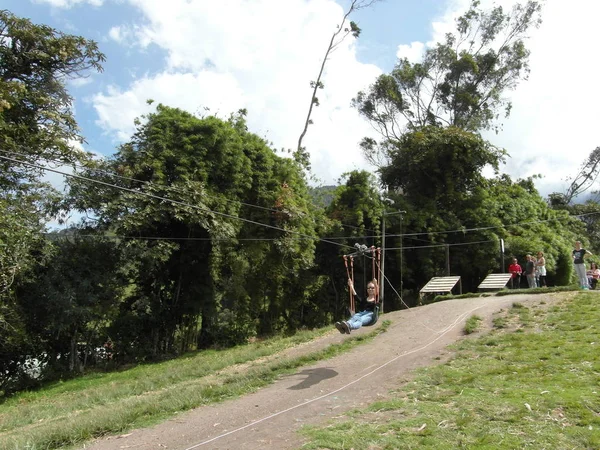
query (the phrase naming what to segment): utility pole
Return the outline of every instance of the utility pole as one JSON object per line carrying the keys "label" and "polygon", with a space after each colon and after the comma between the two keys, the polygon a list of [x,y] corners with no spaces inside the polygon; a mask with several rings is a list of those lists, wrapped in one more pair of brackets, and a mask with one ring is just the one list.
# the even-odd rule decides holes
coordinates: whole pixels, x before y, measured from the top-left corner
{"label": "utility pole", "polygon": [[403,214],[407,212],[405,211],[399,211],[400,215],[400,295],[402,302],[403,300],[402,298],[403,294]]}
{"label": "utility pole", "polygon": [[384,295],[385,279],[384,275],[385,255],[385,217],[386,213],[383,210],[382,219],[382,235],[381,258],[381,269],[379,291],[379,297],[381,312],[382,314],[384,311]]}
{"label": "utility pole", "polygon": [[[381,313],[385,312],[384,311],[384,297],[385,275],[385,269],[384,271],[385,263],[385,230],[386,232],[385,223],[385,216],[398,215],[399,213],[401,221],[400,230],[401,248],[403,240],[402,233],[402,214],[406,213],[406,211],[399,211],[387,213],[388,212],[383,211],[382,216],[382,235],[381,258],[381,281],[379,289],[379,297],[381,305]],[[402,248],[401,251],[400,284],[400,289],[402,289]]]}

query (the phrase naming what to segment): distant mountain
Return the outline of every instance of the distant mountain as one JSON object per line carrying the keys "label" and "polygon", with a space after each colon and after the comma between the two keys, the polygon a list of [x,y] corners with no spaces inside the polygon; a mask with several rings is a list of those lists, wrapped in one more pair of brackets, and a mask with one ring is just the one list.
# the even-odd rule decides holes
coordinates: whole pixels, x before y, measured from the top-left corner
{"label": "distant mountain", "polygon": [[309,190],[313,203],[318,206],[325,208],[329,206],[333,200],[334,192],[338,186],[334,185],[330,185],[328,186],[310,187]]}

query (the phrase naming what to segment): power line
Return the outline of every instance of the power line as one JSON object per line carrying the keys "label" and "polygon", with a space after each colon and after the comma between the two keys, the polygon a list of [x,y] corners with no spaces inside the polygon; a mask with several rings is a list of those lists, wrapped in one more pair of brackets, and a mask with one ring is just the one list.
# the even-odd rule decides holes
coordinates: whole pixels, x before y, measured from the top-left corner
{"label": "power line", "polygon": [[[138,236],[126,236],[102,234],[82,234],[76,233],[72,234],[48,233],[41,233],[49,237],[66,238],[74,237],[95,238],[101,238],[119,240],[119,239],[126,240],[156,240],[179,241],[275,241],[280,238],[205,238],[183,237]],[[305,240],[309,238],[290,238],[296,240]],[[317,239],[313,237],[312,240]]]}
{"label": "power line", "polygon": [[[115,238],[130,239],[163,239],[167,240],[171,239],[176,240],[216,240],[261,241],[276,240],[279,238],[181,238],[159,237],[146,237],[124,236],[115,236]],[[368,238],[376,238],[381,236],[326,236],[320,239],[331,240],[356,240]],[[439,247],[448,245],[452,246],[459,245],[466,245],[463,243],[451,244],[437,244],[418,246],[404,246],[403,249],[411,249],[426,248]],[[406,237],[410,239],[422,242],[430,242],[430,241],[413,237],[416,234],[398,234],[396,235],[387,235],[385,236],[400,237]],[[396,250],[401,248],[390,248],[386,247],[386,250]],[[600,214],[599,212],[585,214],[588,215],[593,215]],[[495,242],[495,240],[489,240],[487,241],[477,241],[480,242]],[[308,239],[308,238],[297,238],[295,239],[302,240]],[[581,215],[573,215],[572,217],[578,217]],[[516,224],[514,225],[507,225],[510,226],[520,226]],[[540,223],[538,222],[529,222],[532,223]],[[547,221],[539,221],[543,223]],[[85,236],[79,234],[77,236]],[[309,239],[317,239],[313,237]],[[427,233],[419,233],[422,234],[429,234]],[[91,236],[98,236],[96,235],[88,235]]]}
{"label": "power line", "polygon": [[173,204],[189,207],[202,211],[232,219],[241,221],[268,228],[273,229],[287,233],[294,234],[305,238],[328,243],[341,247],[350,247],[346,245],[304,234],[296,231],[288,230],[279,227],[239,217],[190,204],[181,201],[175,200],[149,193],[119,186],[114,184],[64,172],[35,164],[18,160],[0,155],[0,158],[19,164],[29,165],[28,166],[55,173],[65,176],[84,181],[91,182],[131,193],[169,202]]}
{"label": "power line", "polygon": [[412,249],[431,248],[443,247],[456,246],[461,246],[479,244],[493,242],[499,242],[495,240],[490,240],[470,242],[457,243],[441,244],[430,245],[406,247],[386,248],[386,251],[393,250],[403,250]]}
{"label": "power line", "polygon": [[[146,184],[150,186],[155,186],[186,194],[186,191],[178,187],[157,183],[150,181],[133,178],[124,176],[101,169],[87,166],[77,163],[67,163],[56,159],[41,157],[42,160],[56,163],[56,164],[73,166],[79,168],[83,167],[85,169],[100,173],[114,178]],[[279,210],[252,204],[245,203],[238,200],[234,200],[226,198],[223,198],[224,201],[237,203],[241,205],[247,206],[274,212],[280,212]],[[17,155],[23,157],[28,157],[28,155],[21,153],[4,150],[0,149],[0,152],[8,154]]]}
{"label": "power line", "polygon": [[[415,236],[437,235],[441,234],[460,233],[466,234],[472,232],[523,226],[550,222],[562,219],[560,218],[549,219],[486,227],[467,228],[452,230],[434,231],[413,233],[391,234],[386,234],[386,237],[397,237],[408,238],[419,240]],[[140,180],[134,178],[124,177],[101,169],[87,168],[111,176],[123,179],[147,184],[151,186],[156,186],[184,193],[186,192],[176,187],[158,184],[153,182]],[[42,170],[47,170],[67,176],[86,178],[77,175],[73,175],[23,161],[17,160],[11,158],[0,156],[0,158],[38,168]],[[338,236],[322,238],[320,240],[348,239],[352,240],[381,238],[377,235],[366,235],[364,236]],[[278,210],[224,198],[224,200],[231,202],[236,202],[243,205],[275,212],[281,212]],[[600,211],[590,213],[569,215],[570,218],[580,218],[600,214]],[[8,151],[0,149],[0,152],[27,157],[27,155],[21,153]],[[106,185],[120,189],[136,193],[141,193],[129,189],[106,183]],[[50,161],[65,165],[66,163],[48,158],[40,158]],[[355,226],[341,223],[343,226],[357,229],[361,228]],[[87,180],[99,183],[105,183],[96,180],[88,179]],[[320,239],[311,236],[309,239]],[[182,202],[182,204],[195,207],[194,205],[189,205]],[[206,209],[207,212],[215,212],[210,210]],[[166,199],[175,203],[177,201]],[[237,218],[241,220],[250,220],[246,219]],[[214,214],[225,214],[219,212]],[[414,247],[403,247],[408,249]],[[368,229],[364,229],[368,231],[374,231]]]}
{"label": "power line", "polygon": [[[49,233],[41,233],[47,236],[59,238],[81,237],[88,238],[97,238],[101,237],[106,239],[123,240],[154,240],[177,241],[225,241],[248,242],[275,241],[279,238],[205,238],[183,237],[139,236],[128,236],[101,234],[71,234]],[[417,246],[409,246],[390,248],[386,248],[386,251],[397,250],[406,250],[445,247],[450,246],[462,246],[479,244],[493,242],[497,242],[497,240],[486,240],[482,241],[468,242],[446,244],[440,244]],[[360,254],[371,260],[373,258],[367,254]],[[298,240],[305,240],[308,238],[302,237],[300,238],[290,238]]]}
{"label": "power line", "polygon": [[[44,157],[39,158],[39,159],[61,165],[67,165],[79,168],[83,167],[85,169],[100,173],[112,177],[119,179],[141,183],[152,186],[155,186],[182,193],[187,195],[187,191],[178,187],[161,184],[151,181],[142,180],[124,176],[98,168],[88,167],[82,164],[76,163],[68,163],[55,159]],[[222,200],[229,202],[238,204],[249,207],[268,211],[277,213],[281,212],[280,210],[253,204],[242,202],[242,201],[223,198]],[[22,153],[0,149],[0,152],[7,154],[28,158],[29,155]],[[361,229],[361,228],[353,225],[345,224],[341,222],[339,223],[344,227],[356,229]],[[373,230],[366,228],[363,230],[375,232]]]}
{"label": "power line", "polygon": [[[405,237],[425,235],[432,235],[456,233],[465,233],[477,231],[482,231],[502,228],[517,227],[528,225],[543,223],[560,220],[560,218],[552,218],[554,219],[549,219],[525,222],[523,222],[516,224],[511,224],[495,226],[483,227],[469,228],[454,230],[413,233],[399,234],[386,234],[386,237]],[[600,214],[600,211],[590,213],[573,215],[569,215],[570,218],[577,217],[581,217]]]}

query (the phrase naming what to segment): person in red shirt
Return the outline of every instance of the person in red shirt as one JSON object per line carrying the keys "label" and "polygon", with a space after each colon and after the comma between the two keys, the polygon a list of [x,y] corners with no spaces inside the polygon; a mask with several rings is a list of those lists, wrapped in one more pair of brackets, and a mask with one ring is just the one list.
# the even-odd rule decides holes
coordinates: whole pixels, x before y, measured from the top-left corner
{"label": "person in red shirt", "polygon": [[510,280],[510,285],[511,289],[518,289],[520,286],[520,278],[522,273],[522,269],[518,262],[517,258],[513,258],[512,263],[507,270],[512,274],[512,278]]}

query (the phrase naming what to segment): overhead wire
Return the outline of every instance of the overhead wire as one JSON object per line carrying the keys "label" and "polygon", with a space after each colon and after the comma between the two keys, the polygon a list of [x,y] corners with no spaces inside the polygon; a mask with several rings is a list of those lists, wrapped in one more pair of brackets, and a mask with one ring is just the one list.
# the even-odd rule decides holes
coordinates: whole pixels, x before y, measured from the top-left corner
{"label": "overhead wire", "polygon": [[278,227],[225,213],[215,211],[208,208],[204,208],[177,200],[172,199],[141,191],[124,187],[98,180],[64,172],[54,169],[0,155],[0,159],[7,160],[18,164],[22,164],[42,170],[48,171],[72,178],[102,185],[112,188],[132,193],[138,195],[143,195],[147,197],[169,202],[174,204],[193,208],[200,211],[206,212],[224,217],[249,223],[267,228],[274,229],[285,233],[294,234],[310,240],[316,240],[341,247],[350,247],[350,246],[336,242],[308,235],[292,230],[288,230]]}
{"label": "overhead wire", "polygon": [[[437,235],[441,234],[460,233],[466,234],[472,232],[545,223],[557,220],[561,218],[549,219],[485,227],[465,228],[461,229],[397,234],[386,234],[387,238],[398,237],[428,242],[415,236]],[[146,181],[120,175],[96,168],[85,167],[90,170],[120,179],[142,183],[183,193],[188,193],[177,187],[164,185],[149,181]],[[373,239],[380,238],[380,235],[351,236],[335,236],[319,238],[303,235],[303,239],[321,240],[335,245],[349,247],[343,244],[327,241],[353,239],[359,240],[362,239]],[[34,164],[28,162],[0,156],[2,158],[10,161],[35,167],[41,170],[46,170],[66,176],[71,176],[75,178],[86,179],[80,175],[73,175],[50,168]],[[273,212],[280,212],[279,210],[229,199],[224,200],[238,203],[245,206],[266,210]],[[103,184],[123,190],[127,190],[134,193],[139,193],[141,192],[109,183],[101,182],[97,180],[89,179],[87,180]],[[600,211],[587,213],[570,215],[568,216],[580,218],[600,214]],[[22,153],[0,149],[2,153],[26,157],[29,156]],[[67,164],[61,161],[49,158],[40,158],[42,159],[63,165],[71,165],[75,166],[78,164]],[[405,249],[435,247],[436,245],[426,246],[402,247]],[[342,224],[343,226],[358,229],[362,228],[347,224]],[[225,213],[219,213],[206,209],[205,211],[227,216]],[[199,208],[195,205],[191,205],[181,202],[181,204]],[[440,244],[436,246],[456,245],[454,244]],[[386,248],[386,250],[396,250],[400,248]],[[240,220],[250,220],[248,219],[237,218]],[[177,201],[168,199],[168,201],[176,202]],[[273,226],[262,224],[268,227]],[[237,216],[228,216],[232,218]],[[259,221],[255,224],[261,224]],[[288,230],[279,229],[288,232]],[[255,240],[264,240],[258,238]],[[374,230],[364,229],[368,231]]]}
{"label": "overhead wire", "polygon": [[408,246],[389,248],[386,247],[385,251],[398,250],[416,249],[427,248],[448,247],[453,246],[457,246],[472,245],[493,242],[499,242],[495,239],[491,239],[493,240],[488,240],[471,242],[453,243],[441,244],[437,244],[418,246]]}
{"label": "overhead wire", "polygon": [[[465,228],[452,230],[430,231],[414,233],[390,234],[386,234],[387,238],[397,237],[408,238],[418,240],[415,236],[437,235],[441,234],[460,233],[466,234],[472,232],[530,225],[560,220],[560,218],[548,219],[485,227]],[[120,175],[96,168],[83,167],[110,176],[117,178],[146,184],[172,190],[177,192],[188,193],[177,187],[164,185],[149,181],[146,181]],[[346,239],[375,239],[380,237],[380,235],[366,235],[362,236],[336,236],[322,238],[332,240],[337,239],[341,240]],[[279,210],[229,199],[224,199],[225,201],[238,203],[245,206],[266,210],[273,212],[280,212]],[[600,214],[600,211],[581,214],[570,214],[569,217],[575,217],[580,218]],[[2,153],[17,155],[27,157],[28,155],[21,153],[10,151],[0,149]],[[75,166],[78,164],[67,164],[61,161],[49,158],[40,158],[42,159],[64,165],[71,165]],[[361,229],[360,227],[342,223],[341,225],[348,228]],[[18,162],[31,165],[32,163],[17,160]],[[33,166],[44,170],[44,166],[37,166]],[[370,229],[365,228],[366,231],[375,231]],[[61,174],[68,176],[69,175],[61,172]]]}
{"label": "overhead wire", "polygon": [[[506,228],[513,227],[521,227],[526,225],[530,225],[550,222],[559,220],[562,218],[551,218],[553,219],[548,219],[500,225],[496,226],[482,227],[468,228],[453,230],[429,231],[413,233],[391,234],[386,233],[386,238],[399,237],[421,240],[414,237],[416,236],[421,236],[445,234],[456,233],[461,233],[466,234],[472,232]],[[569,214],[568,218],[580,218],[600,214],[600,210],[595,212],[593,212],[582,214]],[[376,238],[380,236],[353,236],[352,239]]]}
{"label": "overhead wire", "polygon": [[[465,234],[469,232],[482,231],[496,229],[522,226],[550,222],[560,220],[560,218],[555,218],[551,219],[547,219],[534,221],[522,222],[514,224],[508,224],[495,226],[483,227],[468,228],[453,230],[437,231],[413,233],[395,234],[386,234],[386,237],[406,237],[426,235],[434,235],[456,233],[461,233]],[[582,215],[569,215],[569,217],[581,217],[591,215],[600,214],[600,211],[597,212],[589,213]]]}
{"label": "overhead wire", "polygon": [[[178,187],[161,184],[151,181],[138,179],[117,174],[98,168],[85,166],[85,165],[77,163],[68,163],[55,159],[43,157],[38,159],[52,162],[61,165],[77,167],[82,167],[88,170],[104,174],[105,175],[119,179],[136,182],[169,190],[186,194],[190,193]],[[236,200],[225,198],[222,200],[229,202],[234,202],[244,206],[252,207],[273,212],[281,212],[278,210],[258,205],[250,204]],[[1,153],[16,155],[24,157],[28,157],[28,155],[21,153],[10,151],[0,149]]]}
{"label": "overhead wire", "polygon": [[[162,184],[151,181],[138,179],[121,175],[98,168],[91,167],[78,163],[69,163],[51,158],[43,157],[39,159],[61,165],[66,165],[74,167],[82,167],[86,169],[119,179],[146,184],[146,185],[159,187],[185,194],[190,193],[182,188]],[[248,207],[279,213],[281,211],[276,209],[248,203],[233,199],[223,198],[222,200],[232,203],[236,203]],[[1,153],[20,156],[21,157],[29,157],[29,155],[22,153],[0,149]],[[371,229],[358,227],[340,222],[343,227],[375,232],[375,231]]]}

